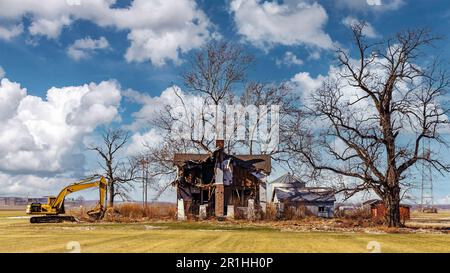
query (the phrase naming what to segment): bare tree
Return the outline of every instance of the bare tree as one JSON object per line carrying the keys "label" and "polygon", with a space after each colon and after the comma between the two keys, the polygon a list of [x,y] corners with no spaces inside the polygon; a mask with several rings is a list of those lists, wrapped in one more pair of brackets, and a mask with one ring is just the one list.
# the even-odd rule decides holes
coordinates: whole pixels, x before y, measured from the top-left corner
{"label": "bare tree", "polygon": [[[288,93],[292,90],[285,84],[276,85],[266,84],[248,83],[246,77],[247,71],[253,63],[253,57],[245,52],[239,45],[221,41],[214,41],[192,55],[188,71],[182,74],[187,93],[174,87],[173,91],[177,99],[177,110],[182,112],[184,117],[192,117],[194,112],[198,115],[196,119],[184,119],[179,116],[172,105],[168,105],[150,122],[150,126],[161,132],[165,136],[163,144],[157,148],[146,143],[147,149],[145,156],[149,158],[151,173],[157,177],[175,175],[172,159],[174,153],[212,153],[215,148],[216,137],[212,132],[220,122],[216,119],[220,113],[225,117],[226,112],[225,105],[241,103],[244,107],[251,104],[257,106],[262,104],[266,105],[284,103],[290,106]],[[258,150],[255,141],[242,141],[234,139],[226,139],[226,145],[227,152],[232,153],[247,151],[251,153]],[[188,136],[173,129],[175,123],[181,123],[187,128]],[[199,132],[193,129],[198,123],[202,124],[203,130]],[[239,88],[245,89],[245,93],[241,97],[237,95]],[[214,114],[210,111],[209,105],[216,106]],[[160,193],[166,188],[167,183],[163,183]],[[296,102],[293,98],[290,102]]]}
{"label": "bare tree", "polygon": [[[166,105],[162,111],[150,121],[150,126],[159,130],[162,134],[166,136],[165,143],[172,147],[177,147],[177,150],[188,152],[202,152],[211,153],[215,148],[215,142],[214,135],[207,129],[214,128],[217,123],[218,111],[224,111],[223,107],[216,107],[215,112],[211,113],[210,105],[221,106],[232,103],[234,99],[234,94],[236,85],[244,83],[248,67],[252,64],[253,58],[251,55],[245,53],[241,47],[235,44],[221,41],[212,41],[203,48],[191,56],[189,70],[182,75],[187,92],[182,92],[176,88],[172,88],[176,99],[176,106],[172,105]],[[183,132],[177,132],[174,128],[175,123],[183,124],[184,128],[190,129]],[[198,123],[202,124],[204,130],[199,132],[193,129]],[[197,119],[191,119],[195,112]],[[178,114],[184,115],[181,119]],[[189,100],[194,97],[195,101]],[[187,132],[189,135],[183,134]]]}
{"label": "bare tree", "polygon": [[[300,111],[299,97],[291,85],[283,81],[279,84],[269,83],[251,82],[246,85],[245,91],[240,97],[240,103],[244,106],[252,105],[259,106],[268,106],[275,105],[279,106],[279,119],[278,128],[280,135],[279,143],[277,149],[266,151],[260,147],[266,142],[260,139],[256,140],[250,138],[244,143],[246,146],[249,154],[259,153],[270,154],[274,160],[283,161],[284,155],[283,139],[282,138],[285,134],[281,133],[289,129],[289,125],[288,121]],[[267,116],[259,115],[254,126],[246,128],[248,136],[255,133],[250,131],[255,130],[262,122],[266,122],[265,118],[268,118],[268,112]],[[274,129],[275,122],[270,122],[269,134]]]}
{"label": "bare tree", "polygon": [[[197,150],[210,153],[215,149],[214,139],[205,128],[217,128],[220,122],[216,119],[220,114],[229,116],[224,106],[232,104],[240,104],[244,107],[251,105],[257,106],[264,105],[278,105],[282,108],[280,115],[285,116],[291,113],[297,106],[298,97],[294,95],[290,86],[285,83],[278,84],[266,83],[248,82],[246,76],[248,69],[254,62],[253,56],[249,55],[238,45],[221,41],[213,41],[192,56],[190,60],[190,70],[182,75],[187,89],[190,93],[198,97],[200,101],[197,105],[187,102],[179,92],[174,91],[184,112],[189,116],[194,112],[200,113],[197,120],[184,121],[184,125],[191,129],[189,137],[184,136],[185,142],[179,143],[184,149],[191,147],[193,151]],[[251,154],[256,151],[261,152],[257,144],[261,144],[252,139],[245,141],[232,138],[226,140],[226,147],[229,154],[237,150],[246,151]],[[154,125],[178,139],[182,138],[174,132],[170,131],[174,122],[180,122],[172,112],[173,108],[169,106],[161,114]],[[199,134],[194,129],[195,123],[203,123],[205,130]],[[252,134],[251,130],[255,130],[259,125],[259,116],[254,128],[246,128],[247,136]],[[245,118],[246,112],[236,113],[236,120]],[[210,103],[217,106],[213,114],[207,107]],[[238,95],[237,88],[241,88],[245,90],[242,95]],[[239,129],[235,123],[234,130]],[[212,113],[214,118],[210,119]]]}
{"label": "bare tree", "polygon": [[[309,102],[309,116],[300,115],[291,122],[292,130],[288,137],[290,151],[313,168],[315,175],[327,173],[343,177],[336,187],[338,192],[344,193],[347,198],[357,193],[369,190],[374,192],[383,200],[387,210],[385,222],[390,226],[401,226],[400,209],[401,191],[411,185],[411,167],[420,162],[430,164],[439,172],[448,172],[450,168],[436,153],[422,153],[422,146],[424,138],[445,146],[445,140],[442,136],[442,131],[448,124],[446,103],[443,99],[449,85],[449,75],[438,61],[430,62],[428,57],[423,63],[423,50],[434,43],[438,37],[431,36],[428,30],[419,30],[403,32],[383,42],[370,44],[363,35],[365,23],[353,25],[353,39],[358,56],[356,60],[351,58],[350,53],[341,49],[337,51],[339,71],[334,77],[330,76],[323,86],[314,92]],[[309,123],[310,129],[304,129]]]}
{"label": "bare tree", "polygon": [[136,162],[145,162],[145,175],[143,175],[145,185],[144,194],[146,202],[147,200],[147,190],[150,189],[156,192],[156,193],[152,200],[157,200],[165,191],[176,176],[175,170],[173,167],[173,155],[177,152],[176,147],[166,142],[159,146],[156,147],[148,143],[143,143],[145,148],[142,154],[135,157]]}
{"label": "bare tree", "polygon": [[190,70],[183,75],[186,87],[191,91],[203,95],[210,102],[218,105],[232,93],[234,85],[244,81],[248,67],[253,63],[253,57],[245,52],[240,46],[231,43],[220,41],[213,41],[204,48],[196,53],[190,61]]}
{"label": "bare tree", "polygon": [[102,162],[99,163],[105,173],[105,175],[108,180],[108,207],[114,207],[114,200],[116,196],[120,196],[124,200],[129,199],[127,194],[132,184],[130,183],[137,179],[137,171],[138,166],[136,161],[129,159],[126,163],[117,158],[117,154],[125,145],[129,139],[129,134],[123,130],[117,129],[108,129],[102,133],[103,144],[98,146],[92,145],[88,148],[91,150],[96,151],[101,158]]}

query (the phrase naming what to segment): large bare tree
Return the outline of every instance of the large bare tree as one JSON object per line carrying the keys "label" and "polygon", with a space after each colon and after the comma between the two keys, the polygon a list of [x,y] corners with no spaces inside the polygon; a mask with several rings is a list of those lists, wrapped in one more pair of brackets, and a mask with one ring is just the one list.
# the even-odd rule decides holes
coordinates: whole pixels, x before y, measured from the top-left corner
{"label": "large bare tree", "polygon": [[[155,176],[174,176],[173,159],[173,153],[212,153],[215,148],[215,136],[212,132],[219,121],[214,118],[220,114],[226,117],[226,105],[240,104],[244,107],[251,105],[281,105],[281,112],[290,109],[296,100],[292,94],[292,89],[285,83],[280,84],[248,82],[247,73],[253,62],[253,57],[244,51],[241,46],[223,41],[213,41],[193,54],[189,61],[188,70],[181,75],[184,81],[184,92],[177,88],[173,88],[176,105],[168,105],[153,118],[149,125],[159,131],[164,137],[163,143],[157,147],[148,143],[144,145],[148,147],[144,156],[150,158],[150,172]],[[233,138],[226,138],[225,147],[229,153],[261,153],[261,144],[252,139],[244,141]],[[189,129],[187,135],[174,130],[174,123],[181,123]],[[199,123],[203,123],[203,131],[199,132],[194,127]],[[195,111],[198,115],[196,119],[183,119],[187,116],[191,117]],[[254,128],[246,128],[246,135],[251,134]],[[213,114],[208,106],[218,106]],[[246,113],[236,113],[237,120]],[[180,111],[184,114],[182,118],[178,115]],[[236,131],[237,123],[232,127]]]}
{"label": "large bare tree", "polygon": [[128,199],[127,193],[132,185],[131,183],[137,179],[138,163],[136,160],[128,159],[126,163],[117,157],[120,150],[124,148],[129,139],[129,134],[125,131],[118,129],[107,129],[102,134],[102,145],[91,145],[89,149],[97,152],[101,159],[99,163],[103,170],[108,181],[108,206],[113,208],[115,197],[119,196],[124,200]]}
{"label": "large bare tree", "polygon": [[[444,127],[448,126],[448,105],[444,98],[449,86],[449,75],[440,62],[425,54],[427,47],[433,45],[438,38],[425,29],[403,32],[381,42],[369,43],[363,34],[365,23],[353,25],[352,34],[355,47],[348,51],[339,49],[337,53],[337,66],[335,75],[328,78],[319,89],[314,92],[306,104],[310,111],[292,121],[292,130],[288,137],[290,151],[313,168],[315,174],[330,174],[342,177],[335,182],[337,190],[349,197],[359,192],[371,190],[376,193],[384,202],[387,209],[385,224],[395,227],[401,226],[400,211],[401,191],[411,185],[412,167],[420,162],[431,165],[438,172],[450,171],[449,165],[441,159],[437,151],[424,152],[423,141],[428,140],[438,145],[445,145],[443,134]],[[351,53],[354,48],[357,57],[353,60]],[[304,129],[309,123],[310,129]]]}

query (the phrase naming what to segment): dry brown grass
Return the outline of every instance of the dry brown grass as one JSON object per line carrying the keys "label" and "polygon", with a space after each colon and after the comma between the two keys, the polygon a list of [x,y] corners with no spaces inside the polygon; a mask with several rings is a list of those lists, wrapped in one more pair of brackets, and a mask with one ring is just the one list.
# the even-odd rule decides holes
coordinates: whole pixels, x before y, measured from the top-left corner
{"label": "dry brown grass", "polygon": [[266,207],[266,211],[264,215],[263,214],[263,219],[269,221],[273,221],[277,219],[277,209],[276,205],[272,203],[268,203]]}
{"label": "dry brown grass", "polygon": [[[149,220],[172,220],[176,218],[176,205],[168,203],[149,203],[145,208],[142,204],[132,203],[125,203],[116,206],[112,208],[108,208],[105,214],[103,221],[112,222],[137,222]],[[70,210],[69,214],[73,215],[82,221],[92,221],[87,214],[88,209],[83,207],[84,208]]]}
{"label": "dry brown grass", "polygon": [[363,208],[356,208],[356,209],[349,211],[345,211],[335,210],[335,217],[340,218],[352,220],[364,220],[371,219],[371,214],[370,210]]}
{"label": "dry brown grass", "polygon": [[345,211],[335,210],[335,218],[338,225],[343,228],[354,228],[358,227],[363,228],[373,227],[382,225],[382,223],[372,219],[370,210],[362,208],[358,208],[350,211]]}
{"label": "dry brown grass", "polygon": [[[287,202],[283,204],[283,208],[285,208],[279,213],[277,213],[277,215],[276,219],[279,220],[300,220],[315,216],[314,215],[314,214],[309,211],[307,207],[304,205],[293,205]],[[276,206],[275,208],[275,213],[276,211]]]}
{"label": "dry brown grass", "polygon": [[130,222],[136,221],[155,220],[153,219],[162,220],[170,220],[175,219],[176,215],[176,208],[175,204],[161,203],[150,203],[145,206],[139,204],[127,203],[118,206],[106,213],[105,220],[109,221]]}

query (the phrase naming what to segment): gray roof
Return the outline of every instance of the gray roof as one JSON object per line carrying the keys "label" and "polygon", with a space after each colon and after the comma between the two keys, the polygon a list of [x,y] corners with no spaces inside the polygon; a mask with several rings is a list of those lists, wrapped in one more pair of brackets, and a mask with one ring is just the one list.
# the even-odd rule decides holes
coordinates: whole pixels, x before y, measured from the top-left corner
{"label": "gray roof", "polygon": [[278,178],[271,182],[273,184],[288,184],[286,185],[293,184],[301,184],[299,183],[305,184],[305,182],[304,182],[300,179],[294,175],[288,173]]}
{"label": "gray roof", "polygon": [[281,202],[287,201],[290,202],[334,202],[336,201],[334,193],[332,189],[328,188],[301,188],[292,187],[288,188],[275,188],[274,190],[273,197],[276,197]]}

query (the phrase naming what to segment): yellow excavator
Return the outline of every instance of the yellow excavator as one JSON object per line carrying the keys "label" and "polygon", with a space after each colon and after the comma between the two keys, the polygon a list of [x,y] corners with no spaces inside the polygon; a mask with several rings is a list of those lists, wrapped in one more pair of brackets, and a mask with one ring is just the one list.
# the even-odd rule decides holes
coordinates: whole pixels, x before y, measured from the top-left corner
{"label": "yellow excavator", "polygon": [[106,178],[102,176],[94,176],[74,183],[64,188],[56,197],[52,196],[48,197],[48,204],[34,203],[27,205],[26,213],[30,215],[42,215],[40,216],[35,216],[30,218],[30,223],[60,223],[66,221],[72,222],[76,221],[75,217],[61,214],[65,214],[64,203],[66,196],[74,192],[75,192],[94,187],[99,187],[99,200],[95,208],[86,213],[94,220],[99,220],[103,218],[105,211],[105,198],[107,182]]}

